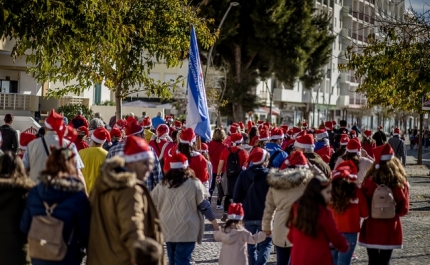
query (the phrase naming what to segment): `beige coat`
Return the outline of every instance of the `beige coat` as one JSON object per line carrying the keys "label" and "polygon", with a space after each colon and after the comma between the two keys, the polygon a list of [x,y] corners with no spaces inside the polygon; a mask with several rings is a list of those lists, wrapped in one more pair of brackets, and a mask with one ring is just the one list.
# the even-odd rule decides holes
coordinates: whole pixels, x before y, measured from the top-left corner
{"label": "beige coat", "polygon": [[222,243],[221,251],[219,260],[218,265],[248,265],[248,259],[247,244],[256,244],[261,242],[265,240],[266,236],[265,232],[260,232],[257,234],[253,235],[247,230],[242,228],[237,230],[235,229],[227,230],[227,233],[222,229],[218,231],[215,231],[214,236],[215,240]]}
{"label": "beige coat", "polygon": [[[373,165],[373,161],[369,159],[364,157],[360,157],[359,168],[359,170],[357,174],[357,183],[359,186],[360,187],[368,171],[372,166]],[[336,161],[335,168],[341,163],[344,161],[340,156]]]}
{"label": "beige coat", "polygon": [[273,239],[273,244],[279,247],[290,247],[293,245],[287,240],[288,228],[285,226],[293,203],[296,202],[303,193],[307,183],[313,178],[313,174],[311,170],[305,169],[287,169],[285,170],[272,170],[268,176],[268,183],[270,187],[266,197],[265,208],[263,216],[262,225],[263,231],[272,231]]}
{"label": "beige coat", "polygon": [[164,253],[157,257],[153,257],[154,253],[152,250],[154,247],[162,247],[164,243],[161,228],[159,216],[151,197],[148,189],[141,181],[137,179],[135,174],[124,170],[124,159],[116,156],[105,162],[101,169],[101,174],[97,179],[90,196],[90,202],[92,210],[88,251],[87,265],[130,265],[135,256],[135,243],[140,242],[148,248],[144,250],[145,255],[159,260],[158,265],[165,265]]}

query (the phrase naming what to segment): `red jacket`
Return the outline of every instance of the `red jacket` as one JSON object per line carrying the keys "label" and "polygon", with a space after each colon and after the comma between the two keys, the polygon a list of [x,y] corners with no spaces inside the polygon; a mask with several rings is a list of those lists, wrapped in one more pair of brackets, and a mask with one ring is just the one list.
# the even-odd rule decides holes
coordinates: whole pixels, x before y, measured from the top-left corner
{"label": "red jacket", "polygon": [[376,147],[376,144],[374,143],[372,144],[362,144],[362,148],[366,151],[369,156],[374,159],[373,149],[372,151],[372,149]]}
{"label": "red jacket", "polygon": [[[164,155],[166,149],[170,149],[174,143],[172,143],[166,140],[161,140],[161,138],[159,143],[157,143],[156,139],[154,139],[150,141],[149,144],[154,150],[156,154],[159,159],[162,159]],[[163,149],[164,147],[164,151]]]}
{"label": "red jacket", "polygon": [[[70,125],[74,126],[74,120],[80,120],[82,124],[82,126],[84,126],[88,128],[89,127],[89,123],[88,122],[83,116],[79,115],[75,117],[74,117],[69,124],[72,124]],[[74,128],[77,129],[79,128]]]}
{"label": "red jacket", "polygon": [[[402,248],[402,227],[400,217],[406,215],[409,209],[409,187],[407,182],[404,183],[404,188],[398,187],[392,188],[392,192],[396,203],[396,216],[391,219],[373,219],[371,216],[363,222],[359,238],[359,244],[364,247],[378,249],[398,249]],[[366,197],[369,207],[370,207],[373,194],[378,185],[369,176],[362,183],[361,188],[365,197]]]}
{"label": "red jacket", "polygon": [[[346,252],[348,249],[348,244],[346,239],[339,231],[333,218],[332,214],[329,209],[321,205],[319,209],[319,216],[317,225],[318,227],[318,233],[316,238],[310,237],[291,226],[288,235],[288,239],[293,245],[291,255],[290,265],[333,265],[332,254],[331,256],[330,242],[337,249],[342,252]],[[293,215],[297,212],[298,205],[294,203],[292,210]]]}
{"label": "red jacket", "polygon": [[75,145],[77,149],[77,151],[79,151],[83,149],[89,148],[89,147],[88,143],[83,140],[77,139],[76,138]]}
{"label": "red jacket", "polygon": [[[231,152],[238,152],[236,151],[240,148],[236,146],[233,146],[229,148],[224,148],[220,156],[220,161],[224,161],[222,172],[225,172],[227,164],[229,154],[231,149]],[[239,152],[239,162],[241,167],[247,166],[248,159],[249,155],[244,149],[241,149]],[[217,171],[213,171],[216,172],[218,171],[218,168],[213,168]]]}
{"label": "red jacket", "polygon": [[322,160],[328,164],[330,161],[332,154],[333,156],[334,151],[332,147],[328,146],[324,146],[323,148],[318,149],[315,153],[321,156]]}
{"label": "red jacket", "polygon": [[223,141],[223,145],[224,144],[228,147],[232,146],[231,145],[231,136],[227,136],[225,140]]}
{"label": "red jacket", "polygon": [[[191,159],[187,162],[189,162],[189,167],[194,171],[197,178],[203,183],[207,182],[209,178],[209,175],[207,165],[207,161],[204,156],[197,152],[192,152],[191,155]],[[170,168],[169,157],[166,157],[164,161],[165,161],[164,166],[164,172],[166,172],[170,170]],[[172,152],[173,148],[169,151]]]}
{"label": "red jacket", "polygon": [[218,166],[221,154],[224,149],[228,147],[227,146],[221,142],[212,141],[208,143],[208,145],[210,161],[214,170],[213,169],[213,173],[217,173]]}
{"label": "red jacket", "polygon": [[340,232],[345,233],[356,233],[360,232],[360,218],[368,219],[369,215],[369,211],[366,198],[364,196],[360,188],[356,187],[356,198],[350,202],[350,204],[344,213],[337,213],[330,207],[334,218]]}

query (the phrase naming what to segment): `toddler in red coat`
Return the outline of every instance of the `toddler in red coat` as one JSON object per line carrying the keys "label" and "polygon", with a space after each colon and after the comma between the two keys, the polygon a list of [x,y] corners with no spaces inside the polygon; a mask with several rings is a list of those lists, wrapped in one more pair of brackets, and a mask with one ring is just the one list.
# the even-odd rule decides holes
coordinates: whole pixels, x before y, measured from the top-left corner
{"label": "toddler in red coat", "polygon": [[348,251],[348,244],[346,239],[339,231],[337,227],[332,214],[327,207],[328,202],[331,197],[331,182],[324,176],[317,174],[308,184],[302,196],[292,207],[290,216],[287,221],[287,226],[289,227],[288,240],[293,243],[291,254],[290,265],[333,265],[333,261],[331,253],[330,245],[342,252]]}

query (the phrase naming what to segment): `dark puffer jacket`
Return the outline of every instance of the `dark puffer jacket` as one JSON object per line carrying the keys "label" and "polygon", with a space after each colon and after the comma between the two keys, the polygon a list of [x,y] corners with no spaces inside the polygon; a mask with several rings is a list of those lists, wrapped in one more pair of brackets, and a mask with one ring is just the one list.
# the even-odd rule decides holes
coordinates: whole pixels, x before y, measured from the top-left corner
{"label": "dark puffer jacket", "polygon": [[18,149],[18,140],[17,131],[14,129],[9,125],[6,124],[0,127],[0,131],[2,135],[3,142],[1,146],[1,149],[3,152],[8,150],[14,152],[12,153],[16,153]]}
{"label": "dark puffer jacket", "polygon": [[87,247],[89,235],[90,215],[90,205],[82,183],[76,179],[71,177],[65,178],[55,178],[51,180],[47,176],[40,179],[41,182],[29,192],[26,205],[21,221],[21,231],[28,236],[33,216],[46,215],[45,207],[43,203],[44,201],[49,205],[58,204],[53,211],[52,216],[64,222],[63,233],[63,237],[64,241],[69,242],[67,252],[65,258],[61,261],[48,261],[36,259],[32,259],[32,265],[80,265],[82,260],[80,249]]}
{"label": "dark puffer jacket", "polygon": [[0,264],[5,265],[25,265],[30,264],[30,260],[27,259],[27,238],[21,231],[19,226],[21,218],[25,205],[28,192],[35,184],[27,177],[20,177],[6,178],[0,177],[0,227],[1,231],[0,236]]}

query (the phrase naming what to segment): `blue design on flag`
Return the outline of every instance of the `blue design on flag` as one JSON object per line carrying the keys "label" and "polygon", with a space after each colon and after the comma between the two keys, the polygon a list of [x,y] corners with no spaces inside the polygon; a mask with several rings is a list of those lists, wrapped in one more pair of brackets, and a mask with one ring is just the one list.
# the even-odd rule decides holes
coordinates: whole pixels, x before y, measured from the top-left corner
{"label": "blue design on flag", "polygon": [[188,101],[187,106],[186,126],[193,129],[197,135],[201,137],[202,141],[208,141],[211,139],[210,118],[208,110],[203,74],[201,66],[197,41],[194,26],[191,26],[191,35],[190,40],[191,42],[189,56],[189,68],[187,84],[187,97]]}

